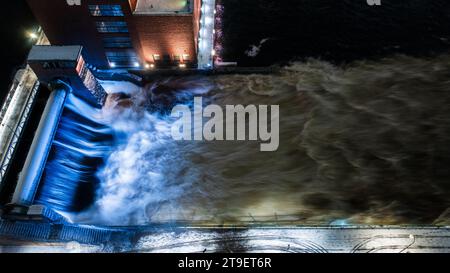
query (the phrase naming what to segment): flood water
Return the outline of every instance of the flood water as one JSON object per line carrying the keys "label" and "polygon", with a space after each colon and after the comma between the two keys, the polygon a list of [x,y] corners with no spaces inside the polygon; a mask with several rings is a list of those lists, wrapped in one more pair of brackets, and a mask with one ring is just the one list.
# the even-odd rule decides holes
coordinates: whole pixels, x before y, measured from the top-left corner
{"label": "flood water", "polygon": [[[401,56],[369,62],[363,61],[340,67],[316,60],[288,65],[274,75],[228,75],[208,77],[174,78],[151,83],[147,87],[127,95],[111,95],[103,111],[104,116],[109,117],[116,139],[113,149],[98,172],[99,186],[93,206],[84,212],[72,216],[73,221],[113,225],[127,225],[182,221],[213,224],[239,223],[252,221],[285,222],[301,224],[328,224],[338,222],[348,224],[433,224],[450,206],[450,168],[450,131],[449,54],[432,59],[423,59]],[[173,141],[170,129],[174,120],[165,109],[176,103],[191,103],[194,95],[202,95],[207,104],[280,105],[280,146],[276,152],[260,152],[258,142],[234,141]]]}
{"label": "flood water", "polygon": [[[218,51],[224,61],[237,61],[242,66],[263,66],[284,63],[281,72],[270,75],[228,75],[208,77],[169,78],[150,83],[136,92],[118,82],[116,90],[125,94],[112,94],[103,110],[93,108],[74,98],[66,105],[36,200],[66,214],[73,222],[112,225],[142,225],[182,221],[211,224],[229,224],[259,222],[298,224],[426,224],[449,223],[450,208],[450,106],[450,57],[448,53],[450,37],[450,2],[443,0],[382,0],[382,7],[369,7],[364,0],[321,0],[317,1],[295,0],[221,0],[223,9],[220,42],[223,50]],[[260,143],[243,141],[225,142],[173,141],[170,130],[174,120],[168,114],[175,103],[191,104],[195,95],[203,96],[205,104],[280,105],[280,146],[276,152],[260,152]],[[15,41],[24,47],[30,47],[31,41],[23,42],[23,36],[30,26],[19,31],[13,27]],[[16,66],[20,62],[22,53],[12,55]],[[249,54],[254,45],[260,50]],[[408,54],[414,58],[394,54]]]}

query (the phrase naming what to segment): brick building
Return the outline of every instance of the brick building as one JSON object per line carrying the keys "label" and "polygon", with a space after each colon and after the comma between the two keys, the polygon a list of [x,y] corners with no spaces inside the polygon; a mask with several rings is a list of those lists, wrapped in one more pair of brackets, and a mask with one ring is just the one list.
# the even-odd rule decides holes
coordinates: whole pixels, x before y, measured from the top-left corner
{"label": "brick building", "polygon": [[27,0],[34,14],[52,45],[83,45],[86,62],[99,68],[117,68],[148,67],[152,66],[161,67],[168,67],[183,64],[187,66],[196,66],[197,59],[198,40],[201,0]]}

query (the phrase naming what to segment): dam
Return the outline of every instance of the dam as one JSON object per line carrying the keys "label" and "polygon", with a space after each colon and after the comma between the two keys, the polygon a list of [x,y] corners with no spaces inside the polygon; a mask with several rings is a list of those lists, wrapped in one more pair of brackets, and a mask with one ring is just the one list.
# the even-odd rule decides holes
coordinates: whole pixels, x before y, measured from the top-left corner
{"label": "dam", "polygon": [[[106,98],[106,93],[86,65],[81,54],[82,46],[55,47],[43,45],[34,47],[31,51],[28,59],[29,65],[38,76],[40,84],[47,85],[49,90],[38,90],[42,92],[48,92],[48,98],[44,108],[25,162],[18,178],[16,189],[12,197],[11,203],[15,206],[13,210],[41,203],[56,208],[66,210],[75,209],[69,207],[72,202],[66,203],[71,196],[76,198],[79,188],[88,187],[93,181],[92,166],[81,167],[82,162],[94,162],[103,158],[99,154],[106,144],[113,137],[108,135],[107,128],[94,119],[95,113],[103,104]],[[57,177],[53,176],[52,168],[64,169],[64,177]],[[76,139],[80,139],[78,143],[70,142]],[[91,149],[95,144],[98,149]],[[57,183],[64,180],[64,184]]]}
{"label": "dam", "polygon": [[[79,6],[56,0],[27,0],[48,37],[42,33],[28,56],[27,64],[16,76],[1,112],[0,225],[0,251],[185,252],[294,252],[313,253],[336,252],[448,252],[449,189],[446,183],[448,155],[443,148],[449,144],[448,117],[448,54],[432,58],[394,56],[381,60],[367,60],[340,66],[318,59],[297,61],[274,67],[235,67],[235,62],[221,62],[221,1],[105,1],[100,5],[94,0],[81,1]],[[202,97],[202,105],[214,105],[223,109],[228,106],[262,105],[279,105],[279,142],[274,152],[260,153],[260,141],[247,141],[245,136],[222,141],[178,141],[173,139],[171,128],[175,121],[169,111],[176,105],[194,109],[197,97]],[[277,41],[270,37],[258,46],[266,54],[265,47]]]}
{"label": "dam", "polygon": [[[41,204],[62,211],[81,211],[92,204],[98,184],[97,172],[113,146],[114,135],[102,116],[102,107],[105,103],[107,94],[95,76],[99,75],[108,80],[117,79],[140,84],[140,77],[126,72],[130,69],[138,70],[175,70],[203,71],[212,69],[214,56],[214,26],[215,0],[173,1],[125,1],[119,4],[98,5],[95,1],[87,1],[77,4],[70,2],[49,0],[45,2],[30,0],[28,3],[42,27],[40,34],[32,34],[38,38],[36,45],[30,52],[27,67],[17,74],[17,79],[2,110],[2,135],[1,198],[3,204],[11,203],[5,211],[26,215],[28,207]],[[70,17],[85,17],[95,28],[84,23],[66,20]],[[50,46],[50,44],[79,44],[84,46]],[[54,13],[45,6],[50,6],[62,12]],[[54,29],[53,25],[62,25],[66,28]],[[108,17],[114,17],[112,22],[102,20]],[[152,29],[138,27],[152,24]],[[103,48],[98,47],[99,42],[104,44]],[[161,23],[162,17],[167,24]]]}
{"label": "dam", "polygon": [[[145,252],[212,251],[256,251],[267,250],[279,252],[416,252],[445,250],[449,243],[446,239],[445,213],[434,222],[444,226],[408,226],[371,225],[369,219],[378,216],[377,223],[405,223],[404,219],[392,217],[389,211],[375,215],[343,211],[339,214],[325,203],[319,210],[306,211],[308,197],[315,188],[308,188],[308,181],[321,160],[313,162],[294,145],[281,145],[279,150],[268,157],[261,156],[256,143],[247,142],[207,143],[175,142],[169,136],[171,120],[164,109],[178,103],[189,105],[195,96],[202,95],[206,101],[224,105],[236,101],[258,102],[265,105],[270,101],[279,103],[290,118],[280,120],[281,137],[292,142],[298,139],[297,127],[308,115],[308,96],[298,98],[291,82],[295,67],[271,75],[241,74],[185,75],[167,79],[165,74],[159,81],[155,76],[148,85],[136,86],[136,77],[124,74],[107,78],[103,76],[95,77],[84,61],[82,46],[59,47],[35,46],[29,56],[29,66],[40,81],[36,103],[24,132],[34,131],[30,143],[21,148],[25,142],[19,144],[16,150],[26,156],[16,156],[14,163],[23,168],[11,168],[2,185],[2,195],[7,204],[3,209],[0,231],[7,238],[44,242],[40,247],[45,250],[46,244],[55,243],[64,249],[67,242],[76,241],[84,248],[94,251],[141,251]],[[303,136],[310,143],[308,148],[314,149],[318,137],[308,138],[310,134],[314,135],[315,127],[312,123]],[[274,90],[271,85],[282,83],[292,86],[268,96]],[[342,235],[359,234],[362,241],[342,240]],[[343,190],[322,186],[336,196],[345,196]],[[417,218],[410,217],[411,223],[434,213],[427,210]],[[389,202],[382,196],[371,195],[383,206]],[[302,179],[303,192],[294,189],[299,185],[292,180]],[[339,103],[328,96],[323,96],[326,104]],[[229,242],[242,240],[246,243],[229,246]],[[278,183],[273,183],[271,174],[281,178]],[[392,65],[401,66],[401,60],[392,60]],[[413,209],[421,205],[408,202],[408,206]],[[366,128],[350,125],[363,133]],[[431,200],[425,189],[424,200]],[[199,243],[196,239],[200,236],[207,239]],[[302,207],[295,201],[302,200]],[[258,181],[258,189],[252,181]],[[294,158],[285,158],[290,153]],[[13,246],[7,251],[15,251]]]}

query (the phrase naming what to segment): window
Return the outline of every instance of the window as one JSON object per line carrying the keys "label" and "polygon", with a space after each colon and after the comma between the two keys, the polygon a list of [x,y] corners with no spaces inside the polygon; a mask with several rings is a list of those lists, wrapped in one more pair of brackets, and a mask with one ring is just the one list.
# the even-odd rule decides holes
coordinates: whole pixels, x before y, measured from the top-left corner
{"label": "window", "polygon": [[117,17],[124,16],[124,14],[120,5],[89,5],[89,9],[92,16],[110,16]]}
{"label": "window", "polygon": [[161,59],[159,54],[154,54],[153,57],[154,61],[160,61]]}
{"label": "window", "polygon": [[126,22],[120,21],[107,21],[109,22],[104,21],[106,22],[96,22],[96,24],[98,32],[103,33],[128,33],[128,28]]}
{"label": "window", "polygon": [[188,54],[183,54],[183,60],[186,61],[190,61],[190,55]]}
{"label": "window", "polygon": [[109,37],[103,39],[104,47],[107,48],[130,48],[132,47],[132,43],[130,37]]}
{"label": "window", "polygon": [[140,64],[137,56],[135,52],[133,51],[127,50],[129,51],[110,51],[106,52],[106,56],[111,66],[118,67],[135,67]]}
{"label": "window", "polygon": [[176,62],[180,62],[181,58],[180,55],[173,55],[173,60]]}

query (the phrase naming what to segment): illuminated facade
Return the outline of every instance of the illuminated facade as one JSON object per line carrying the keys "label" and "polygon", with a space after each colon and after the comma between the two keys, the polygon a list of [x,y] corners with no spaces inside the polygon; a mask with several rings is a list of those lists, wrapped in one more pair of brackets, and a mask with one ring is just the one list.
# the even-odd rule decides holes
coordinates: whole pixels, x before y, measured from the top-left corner
{"label": "illuminated facade", "polygon": [[86,61],[90,64],[101,69],[112,68],[171,67],[180,65],[194,67],[197,63],[198,40],[201,0],[42,0],[27,0],[29,5],[52,45],[82,45],[85,50]]}

